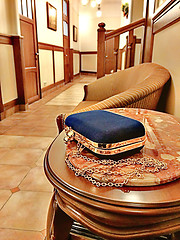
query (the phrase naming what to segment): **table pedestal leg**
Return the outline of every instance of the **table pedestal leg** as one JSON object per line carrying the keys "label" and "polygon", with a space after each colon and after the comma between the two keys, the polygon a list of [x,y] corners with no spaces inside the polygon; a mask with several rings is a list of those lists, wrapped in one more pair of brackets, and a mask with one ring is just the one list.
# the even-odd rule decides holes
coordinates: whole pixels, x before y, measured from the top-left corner
{"label": "table pedestal leg", "polygon": [[52,197],[49,207],[47,219],[46,236],[46,240],[67,240],[69,239],[69,235],[73,221],[68,215],[61,210],[57,204],[55,197],[56,191],[55,191]]}
{"label": "table pedestal leg", "polygon": [[73,223],[73,219],[72,219],[57,206],[56,213],[55,212],[54,227],[54,232],[55,240],[68,240],[69,238],[69,234]]}
{"label": "table pedestal leg", "polygon": [[180,232],[175,232],[177,233],[173,233],[171,236],[171,240],[179,240],[180,238]]}

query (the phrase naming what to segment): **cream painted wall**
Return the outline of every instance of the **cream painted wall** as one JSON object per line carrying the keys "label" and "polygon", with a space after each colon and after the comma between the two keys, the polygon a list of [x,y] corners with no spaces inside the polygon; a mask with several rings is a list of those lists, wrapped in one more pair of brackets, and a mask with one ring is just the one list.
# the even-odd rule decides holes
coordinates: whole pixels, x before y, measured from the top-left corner
{"label": "cream painted wall", "polygon": [[143,12],[144,4],[144,0],[132,0],[131,5],[132,3],[131,8],[131,22],[135,21],[141,18],[143,18]]}
{"label": "cream painted wall", "polygon": [[122,17],[121,4],[121,0],[111,3],[113,2],[109,1],[106,2],[101,4],[102,17],[98,18],[96,16],[97,7],[93,9],[90,5],[84,6],[80,6],[79,23],[80,46],[80,50],[83,51],[96,51],[97,49],[97,35],[98,23],[103,22],[106,24],[106,29],[109,30],[116,29],[124,25],[126,20],[126,18]]}
{"label": "cream painted wall", "polygon": [[63,52],[56,51],[54,52],[55,64],[55,81],[57,82],[64,79],[64,59]]}
{"label": "cream painted wall", "polygon": [[97,72],[97,55],[95,54],[88,54],[86,55],[81,55],[81,70],[84,71]]}
{"label": "cream painted wall", "polygon": [[[0,44],[0,79],[2,96],[3,104],[7,103],[17,98],[17,90],[16,83],[15,68],[14,63],[13,46],[9,45]],[[0,3],[0,33],[10,35],[14,34],[15,35],[19,34],[20,30],[19,25],[19,18],[17,0],[1,0]]]}
{"label": "cream painted wall", "polygon": [[0,79],[2,95],[3,103],[4,104],[8,102],[17,98],[17,92],[16,81],[15,70],[13,52],[13,47],[9,45],[2,45],[1,43],[0,48]]}
{"label": "cream painted wall", "polygon": [[[138,20],[142,18],[143,18],[144,1],[145,0],[132,0],[131,17],[131,22]],[[141,48],[141,44],[136,44],[135,55],[135,60],[134,65],[138,65],[140,62],[140,56]],[[134,35],[138,38],[142,39],[143,38],[144,28],[145,27],[140,27],[136,29],[135,28]]]}
{"label": "cream painted wall", "polygon": [[44,50],[40,49],[39,52],[40,71],[41,81],[41,88],[45,87],[49,85],[53,84],[53,64],[52,55],[52,51],[46,50]]}
{"label": "cream painted wall", "polygon": [[[141,51],[141,44],[136,44],[135,53],[135,58],[134,65],[138,65],[140,63],[141,57],[140,59],[141,55],[140,57]],[[135,28],[134,35],[136,35],[137,38],[142,40],[143,38],[144,31],[144,27],[140,27],[136,29]]]}
{"label": "cream painted wall", "polygon": [[73,67],[73,73],[74,75],[79,74],[80,65],[79,58],[79,54],[75,53],[73,55],[73,64],[74,62]]}
{"label": "cream painted wall", "polygon": [[[73,50],[77,50],[81,49],[79,47],[80,43],[79,34],[79,0],[71,0],[70,3],[70,48],[75,49]],[[78,29],[77,34],[78,34],[77,37],[77,42],[74,42],[73,39],[73,26],[74,24],[77,28]]]}
{"label": "cream painted wall", "polygon": [[170,90],[167,103],[166,110],[168,113],[173,114],[178,117],[180,117],[180,46],[180,22],[177,22],[177,23],[156,34],[155,33],[154,39],[153,58],[153,62],[157,63],[163,66],[169,70],[171,75],[172,79]]}
{"label": "cream painted wall", "polygon": [[60,0],[49,0],[48,2],[52,5],[57,9],[57,31],[52,30],[48,28],[47,27],[47,17],[46,4],[47,0],[39,0],[37,1],[36,2],[36,8],[37,14],[36,12],[37,17],[38,41],[40,42],[47,43],[60,46],[63,46],[62,24],[62,1]]}
{"label": "cream painted wall", "polygon": [[19,19],[18,8],[18,4],[17,0],[0,0],[0,33],[7,34],[20,34]]}
{"label": "cream painted wall", "polygon": [[[97,7],[93,9],[90,5],[84,6],[80,6],[79,24],[80,46],[80,50],[83,51],[97,51],[97,35],[98,23],[103,22],[107,25],[105,26],[106,30],[113,30],[128,24],[130,21],[130,15],[127,20],[123,15],[121,8],[122,3],[127,2],[131,5],[131,0],[121,0],[117,1],[107,1],[103,2],[103,0],[101,4],[102,17],[98,18],[96,16]],[[87,71],[96,71],[97,67],[94,63],[97,63],[97,55],[89,56],[85,55],[87,56],[83,56],[83,60],[81,64],[82,70]],[[126,38],[125,35],[121,38],[120,42],[120,46],[124,46],[126,42]]]}

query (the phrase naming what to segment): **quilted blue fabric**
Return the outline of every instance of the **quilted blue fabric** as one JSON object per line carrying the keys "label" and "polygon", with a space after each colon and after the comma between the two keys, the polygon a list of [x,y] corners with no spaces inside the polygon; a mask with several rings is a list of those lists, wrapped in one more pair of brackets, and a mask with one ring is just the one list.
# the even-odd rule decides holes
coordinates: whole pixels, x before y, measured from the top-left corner
{"label": "quilted blue fabric", "polygon": [[123,116],[117,114],[102,110],[93,110],[95,111],[90,111],[73,114],[67,117],[65,121],[65,124],[82,135],[96,143],[114,143],[123,141],[143,136],[145,135],[145,131],[144,127],[142,123],[136,120]]}

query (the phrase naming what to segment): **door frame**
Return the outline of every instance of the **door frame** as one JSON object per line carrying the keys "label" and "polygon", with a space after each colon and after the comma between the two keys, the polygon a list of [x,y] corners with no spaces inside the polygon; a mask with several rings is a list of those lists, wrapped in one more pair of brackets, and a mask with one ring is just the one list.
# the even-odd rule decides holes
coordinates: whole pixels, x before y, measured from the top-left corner
{"label": "door frame", "polygon": [[[70,25],[69,8],[70,10],[69,5],[69,0],[63,0],[62,1],[62,27],[63,43],[63,48],[65,44],[64,43],[66,39],[68,42],[68,54],[69,68],[68,66],[69,70],[68,79],[66,79],[66,63],[65,65],[66,57],[67,57],[65,52],[65,48],[64,51],[64,82],[67,83],[71,81],[70,66],[71,59],[70,58]],[[63,21],[67,22],[68,24],[68,36],[64,35],[64,30]],[[63,9],[63,2],[65,1],[67,4],[67,16],[64,14]]]}
{"label": "door frame", "polygon": [[[32,24],[33,24],[34,43],[34,51],[36,56],[35,65],[37,70],[36,71],[36,79],[37,91],[37,95],[28,99],[27,96],[28,95],[27,93],[28,91],[26,83],[25,74],[24,74],[24,78],[23,80],[24,84],[24,88],[23,90],[26,97],[26,104],[29,104],[33,102],[42,98],[41,85],[40,78],[40,74],[39,57],[38,41],[37,32],[37,27],[36,10],[36,0],[31,0],[32,10],[32,19],[25,16],[19,13],[19,22],[24,21],[24,22],[28,22]],[[25,73],[25,59],[23,59],[24,63],[23,65],[24,67],[24,71]],[[23,43],[21,46],[23,52],[24,52]]]}

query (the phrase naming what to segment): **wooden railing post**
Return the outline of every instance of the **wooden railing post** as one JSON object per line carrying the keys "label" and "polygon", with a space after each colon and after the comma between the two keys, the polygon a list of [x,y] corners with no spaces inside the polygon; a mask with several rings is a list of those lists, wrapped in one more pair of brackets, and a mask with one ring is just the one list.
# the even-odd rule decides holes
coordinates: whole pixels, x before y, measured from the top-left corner
{"label": "wooden railing post", "polygon": [[127,55],[126,68],[130,68],[129,67],[133,66],[133,53],[132,51],[133,47],[132,49],[133,41],[133,30],[130,30],[129,33],[127,44],[127,49],[126,53]]}
{"label": "wooden railing post", "polygon": [[98,25],[99,29],[97,30],[98,34],[97,49],[97,78],[103,77],[105,74],[105,30],[106,32],[105,27],[105,23],[99,23]]}

